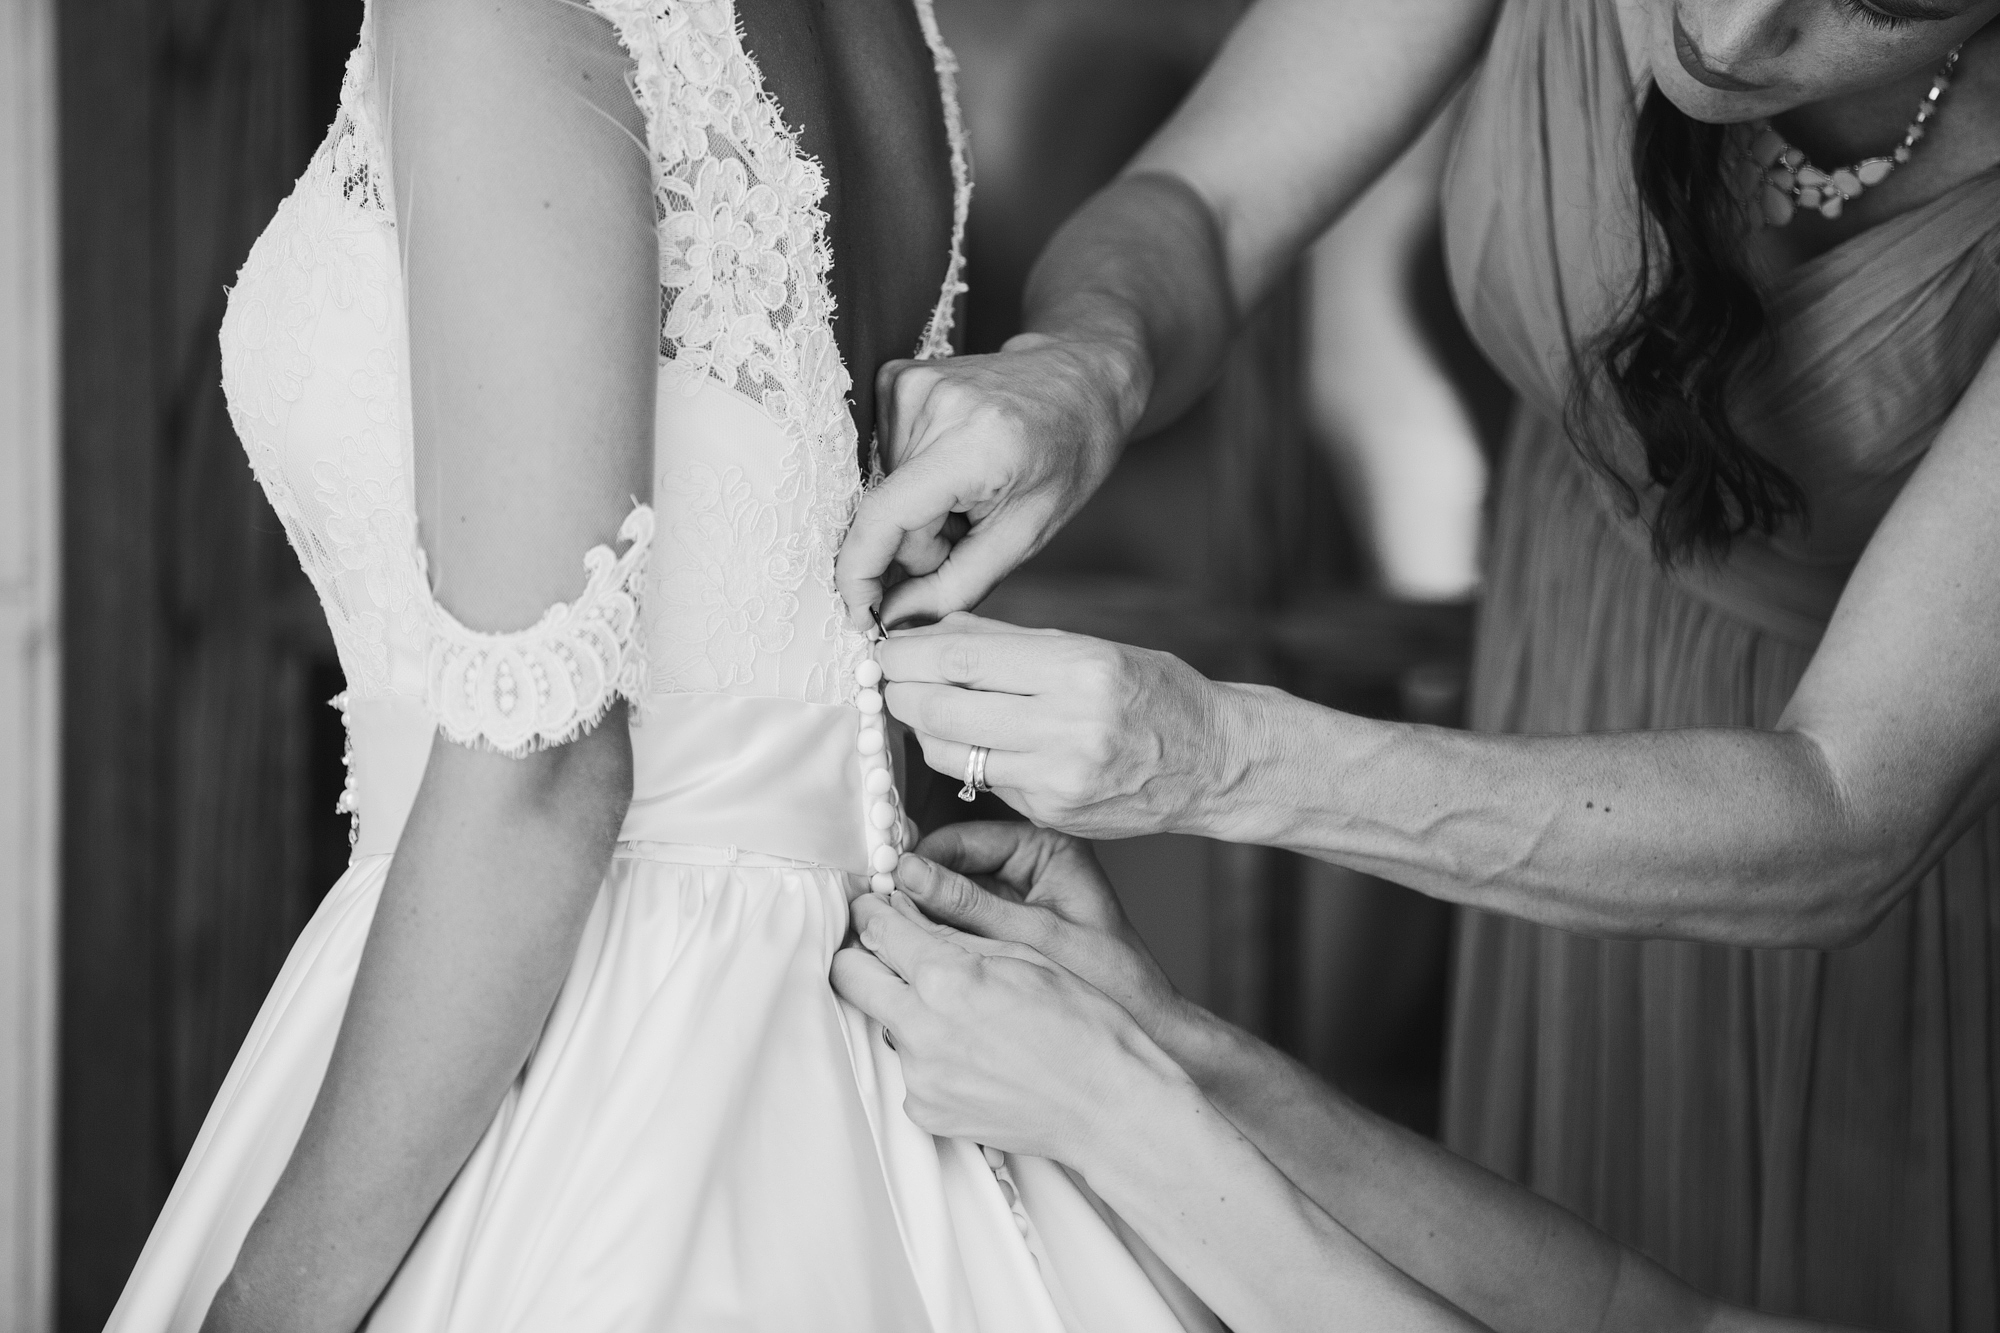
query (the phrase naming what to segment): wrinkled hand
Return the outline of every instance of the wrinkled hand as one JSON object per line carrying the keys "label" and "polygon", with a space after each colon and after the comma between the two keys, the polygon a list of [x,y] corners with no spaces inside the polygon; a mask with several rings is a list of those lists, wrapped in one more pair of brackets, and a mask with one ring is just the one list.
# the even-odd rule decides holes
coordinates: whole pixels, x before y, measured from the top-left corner
{"label": "wrinkled hand", "polygon": [[922,839],[913,855],[904,855],[896,872],[897,883],[929,918],[978,937],[1026,945],[1118,1002],[1162,1049],[1173,1055],[1197,1016],[1192,1004],[1177,992],[1132,925],[1089,845],[1065,834],[1019,822],[971,822],[945,826]]}
{"label": "wrinkled hand", "polygon": [[879,647],[888,711],[918,734],[928,765],[949,777],[963,778],[971,745],[987,746],[986,780],[1006,802],[1039,824],[1086,836],[1121,837],[1168,831],[1199,832],[1198,821],[1229,785],[1223,773],[1228,749],[1220,720],[1221,689],[1171,655],[1052,630],[1027,630],[966,614],[955,614],[932,626],[893,634]]}
{"label": "wrinkled hand", "polygon": [[900,892],[888,898],[864,893],[854,902],[853,917],[860,945],[844,947],[834,956],[831,979],[838,993],[887,1028],[902,1062],[906,1113],[928,1132],[1083,1166],[1164,1086],[1186,1079],[1118,1004],[1025,945],[980,939],[924,919]]}
{"label": "wrinkled hand", "polygon": [[[879,430],[886,479],[864,494],[836,562],[836,582],[855,628],[866,628],[878,603],[884,623],[932,619],[977,605],[997,582],[1039,549],[1072,517],[1108,473],[1145,403],[1122,359],[1106,345],[1026,333],[1010,340],[998,354],[933,361],[893,361],[878,374]],[[893,563],[911,576],[884,595],[885,579]],[[970,530],[954,543],[949,527],[956,515]]]}

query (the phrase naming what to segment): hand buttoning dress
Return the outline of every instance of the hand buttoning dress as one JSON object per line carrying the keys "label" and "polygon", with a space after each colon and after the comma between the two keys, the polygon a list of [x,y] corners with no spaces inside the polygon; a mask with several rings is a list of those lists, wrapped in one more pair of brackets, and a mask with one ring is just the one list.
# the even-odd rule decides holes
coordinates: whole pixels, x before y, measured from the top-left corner
{"label": "hand buttoning dress", "polygon": [[[635,1330],[863,1333],[1176,1333],[1218,1325],[1138,1241],[1058,1166],[928,1136],[905,1118],[897,1059],[871,1025],[832,995],[826,973],[882,832],[872,823],[855,670],[869,649],[843,626],[832,561],[861,487],[848,378],[832,333],[821,168],[801,152],[762,84],[728,0],[595,0],[627,57],[655,183],[662,302],[650,554],[642,509],[578,606],[606,613],[591,634],[556,627],[519,666],[520,680],[583,656],[616,659],[621,578],[632,574],[640,608],[624,690],[636,698],[634,799],[573,965],[529,1062],[368,1320],[375,1333]],[[495,686],[491,655],[436,614],[417,537],[403,281],[368,19],[350,64],[336,125],[243,267],[223,328],[224,376],[234,420],[257,475],[320,594],[345,669],[354,859],[295,946],[219,1094],[108,1327],[118,1333],[195,1330],[295,1144],[325,1070],[373,912],[438,724],[496,724],[491,699],[517,700],[527,685]],[[944,353],[960,266],[955,247],[930,259],[944,280],[920,355]],[[921,0],[953,132],[949,57]],[[966,172],[956,146],[961,227]]]}

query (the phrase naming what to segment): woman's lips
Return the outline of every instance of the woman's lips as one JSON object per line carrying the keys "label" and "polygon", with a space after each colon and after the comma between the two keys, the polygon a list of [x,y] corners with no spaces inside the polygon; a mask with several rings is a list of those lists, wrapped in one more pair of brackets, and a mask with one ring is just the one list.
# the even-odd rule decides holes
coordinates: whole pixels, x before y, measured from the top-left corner
{"label": "woman's lips", "polygon": [[1676,14],[1673,21],[1673,35],[1675,51],[1681,65],[1692,78],[1706,86],[1722,91],[1739,92],[1759,91],[1768,86],[1743,80],[1712,67],[1706,63]]}

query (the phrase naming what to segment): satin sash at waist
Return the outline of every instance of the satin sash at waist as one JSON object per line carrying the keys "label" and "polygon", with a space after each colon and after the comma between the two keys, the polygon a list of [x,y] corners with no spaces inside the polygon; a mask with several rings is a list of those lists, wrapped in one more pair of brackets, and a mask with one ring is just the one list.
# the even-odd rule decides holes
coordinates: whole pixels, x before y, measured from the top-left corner
{"label": "satin sash at waist", "polygon": [[649,697],[643,716],[633,727],[635,793],[620,840],[736,848],[866,874],[868,853],[861,763],[857,748],[861,714],[850,706],[811,704],[789,699],[708,694],[674,694]]}
{"label": "satin sash at waist", "polygon": [[[857,747],[860,713],[848,706],[811,704],[780,698],[680,693],[649,698],[643,718],[633,723],[634,792],[619,841],[707,847],[867,873],[866,812]],[[359,812],[354,858],[394,852],[418,789],[431,745],[433,723],[416,700],[398,696],[354,702],[346,710],[351,748],[350,777]]]}

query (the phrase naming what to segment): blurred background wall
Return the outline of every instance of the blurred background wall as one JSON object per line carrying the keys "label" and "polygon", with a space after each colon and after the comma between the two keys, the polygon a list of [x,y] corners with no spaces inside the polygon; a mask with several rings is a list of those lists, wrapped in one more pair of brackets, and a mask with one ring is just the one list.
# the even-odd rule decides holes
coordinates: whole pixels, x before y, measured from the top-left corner
{"label": "blurred background wall", "polygon": [[344,823],[332,811],[341,783],[339,723],[324,701],[339,688],[330,642],[311,592],[251,474],[223,407],[216,336],[228,283],[327,126],[361,9],[355,0],[61,0],[58,12],[62,349],[63,660],[57,1326],[78,1332],[101,1328],[225,1071],[289,945],[346,859]]}
{"label": "blurred background wall", "polygon": [[[53,41],[59,123],[61,373],[60,383],[61,774],[59,945],[36,950],[44,988],[60,975],[60,1040],[40,1096],[60,1096],[58,1147],[9,1158],[10,1145],[46,1142],[0,1081],[0,1187],[15,1218],[51,1205],[34,1172],[54,1176],[55,1327],[99,1328],[290,942],[346,861],[335,665],[313,596],[254,483],[222,407],[215,335],[227,284],[329,123],[361,0],[63,0]],[[1443,290],[1432,200],[1445,142],[1440,130],[1253,317],[1218,384],[1186,422],[1136,445],[1070,530],[994,595],[986,613],[1174,650],[1214,677],[1269,682],[1357,712],[1453,723],[1462,697],[1485,453],[1506,402],[1459,332]],[[1447,915],[1401,888],[1264,850],[1154,837],[1100,847],[1139,926],[1189,994],[1286,1046],[1370,1102],[1423,1129],[1434,1119]],[[1242,7],[1237,0],[937,0],[940,22],[958,51],[978,181],[971,221],[966,351],[991,351],[1016,329],[1027,267],[1059,221],[1116,170],[1183,96]],[[35,133],[12,119],[53,0],[5,0],[0,173],[18,171]],[[46,638],[0,638],[0,725],[30,737],[56,683]],[[33,751],[1,730],[0,855],[14,856],[10,819],[57,827]],[[23,583],[0,531],[0,617],[54,595],[50,561]],[[0,255],[11,266],[39,245],[14,217],[13,176],[0,176]],[[36,363],[17,341],[35,317],[0,308],[1,374]],[[32,1040],[0,1045],[0,1079],[34,1063]],[[36,550],[55,551],[58,507],[45,486]],[[8,883],[0,912],[20,913],[44,878]],[[0,1025],[34,1012],[0,987]],[[0,523],[11,524],[12,472],[0,471]],[[8,435],[0,469],[28,457]],[[965,814],[947,794],[931,811]]]}

